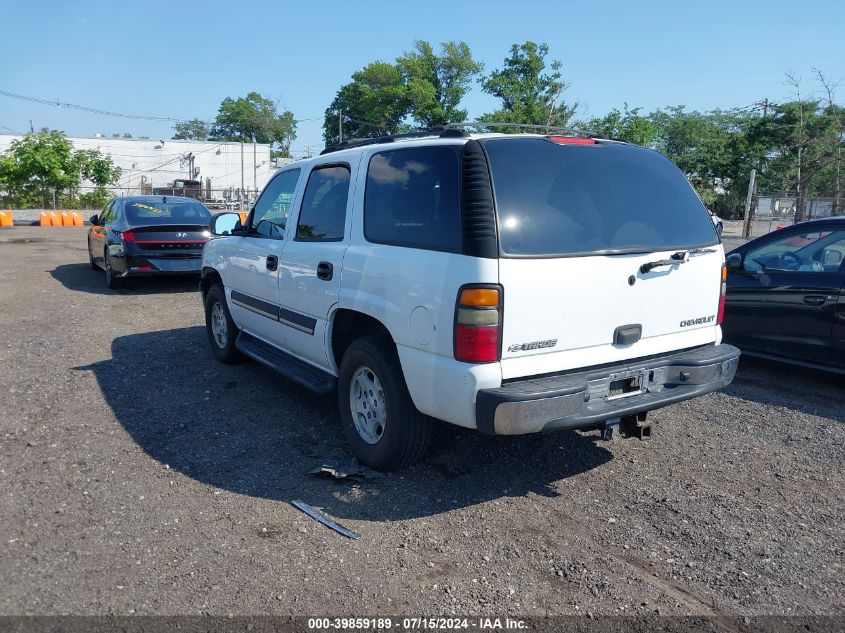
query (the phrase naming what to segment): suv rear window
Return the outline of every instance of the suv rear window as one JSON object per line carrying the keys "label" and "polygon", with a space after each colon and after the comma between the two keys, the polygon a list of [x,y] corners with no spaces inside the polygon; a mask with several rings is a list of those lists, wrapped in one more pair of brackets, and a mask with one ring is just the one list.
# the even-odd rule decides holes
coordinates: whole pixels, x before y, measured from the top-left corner
{"label": "suv rear window", "polygon": [[560,145],[546,139],[518,138],[514,139],[491,139],[483,143],[489,158],[495,196],[502,253],[529,256],[555,256],[647,252],[715,245],[718,241],[712,222],[702,204],[681,172],[667,159],[656,152],[639,147],[612,143],[599,143],[591,145]]}
{"label": "suv rear window", "polygon": [[364,230],[366,239],[370,242],[459,253],[462,247],[461,218],[459,202],[459,187],[460,171],[457,153],[454,147],[424,147],[386,151],[375,154],[370,160],[367,177],[364,208]]}

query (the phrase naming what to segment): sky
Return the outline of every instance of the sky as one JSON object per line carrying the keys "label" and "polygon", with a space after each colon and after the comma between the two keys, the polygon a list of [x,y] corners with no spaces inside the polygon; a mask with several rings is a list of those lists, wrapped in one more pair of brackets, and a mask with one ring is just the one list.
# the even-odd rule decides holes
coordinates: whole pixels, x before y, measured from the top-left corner
{"label": "sky", "polygon": [[[784,72],[793,71],[803,78],[802,90],[816,90],[811,68],[816,67],[835,80],[845,79],[845,3],[841,0],[625,1],[500,2],[422,1],[290,2],[255,0],[247,2],[164,2],[0,0],[0,90],[116,112],[182,119],[213,119],[221,100],[255,91],[280,101],[300,121],[292,149],[296,157],[321,149],[323,112],[352,73],[374,60],[392,61],[420,38],[434,43],[465,40],[487,71],[500,68],[512,44],[530,40],[548,43],[551,59],[560,59],[568,89],[565,100],[579,103],[579,117],[598,116],[625,103],[647,111],[679,104],[698,110],[746,106],[766,98],[775,101],[789,99],[792,89],[784,83]],[[31,126],[60,129],[72,136],[121,133],[165,139],[172,136],[172,123],[118,118],[0,97],[0,132],[25,131]],[[475,85],[463,102],[472,119],[494,109],[498,102]],[[845,82],[838,99],[845,97]]]}

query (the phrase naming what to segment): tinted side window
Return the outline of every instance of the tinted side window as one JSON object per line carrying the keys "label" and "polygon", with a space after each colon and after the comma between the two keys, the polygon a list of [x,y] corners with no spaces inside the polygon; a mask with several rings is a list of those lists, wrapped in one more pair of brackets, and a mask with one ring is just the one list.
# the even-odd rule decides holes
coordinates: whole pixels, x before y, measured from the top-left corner
{"label": "tinted side window", "polygon": [[106,208],[102,214],[99,219],[99,224],[104,226],[109,224],[113,222],[115,215],[115,208],[119,202],[116,200],[110,203]]}
{"label": "tinted side window", "polygon": [[845,257],[845,231],[827,230],[816,229],[781,237],[765,244],[749,250],[746,254],[744,261],[745,270],[755,272],[767,270],[806,272],[837,272]]}
{"label": "tinted side window", "polygon": [[388,151],[376,154],[370,160],[367,177],[364,208],[364,233],[368,241],[379,243],[460,253],[462,246],[459,189],[460,170],[456,149],[451,147],[427,147]]}
{"label": "tinted side window", "polygon": [[350,168],[344,165],[331,165],[314,169],[310,174],[303,198],[295,240],[300,241],[339,241],[343,240],[350,178]]}
{"label": "tinted side window", "polygon": [[298,168],[278,174],[267,186],[255,204],[250,231],[266,237],[279,238],[283,236],[300,172]]}

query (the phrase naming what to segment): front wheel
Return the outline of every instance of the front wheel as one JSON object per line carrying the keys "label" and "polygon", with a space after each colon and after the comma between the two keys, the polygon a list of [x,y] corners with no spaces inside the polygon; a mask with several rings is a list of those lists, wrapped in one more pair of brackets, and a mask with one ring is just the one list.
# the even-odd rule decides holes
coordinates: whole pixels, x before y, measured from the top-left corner
{"label": "front wheel", "polygon": [[224,289],[221,284],[216,284],[207,291],[205,305],[206,329],[212,352],[217,360],[230,365],[243,359],[242,355],[234,345],[239,331],[232,318],[227,306]]}
{"label": "front wheel", "polygon": [[431,440],[431,421],[417,410],[408,392],[394,344],[385,336],[371,336],[354,341],[344,354],[341,364],[338,391],[339,412],[343,431],[353,453],[363,464],[379,470],[388,471],[410,466],[423,456]]}
{"label": "front wheel", "polygon": [[99,270],[99,267],[96,263],[92,254],[90,240],[88,246],[89,263],[92,270]]}

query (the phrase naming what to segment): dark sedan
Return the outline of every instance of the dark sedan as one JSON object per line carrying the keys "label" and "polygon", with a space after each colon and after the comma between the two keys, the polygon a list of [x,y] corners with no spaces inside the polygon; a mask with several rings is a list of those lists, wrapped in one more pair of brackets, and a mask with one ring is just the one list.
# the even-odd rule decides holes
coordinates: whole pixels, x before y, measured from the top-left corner
{"label": "dark sedan", "polygon": [[118,288],[127,277],[140,276],[200,273],[202,249],[209,237],[211,214],[205,206],[193,198],[170,196],[128,196],[117,198],[109,203],[101,214],[92,216],[88,239],[89,258],[92,268],[105,270],[106,282],[109,288]]}
{"label": "dark sedan", "polygon": [[755,239],[730,252],[727,257],[728,276],[727,280],[726,313],[722,327],[725,340],[741,348],[743,353],[845,373],[845,217],[834,217],[797,224]]}

